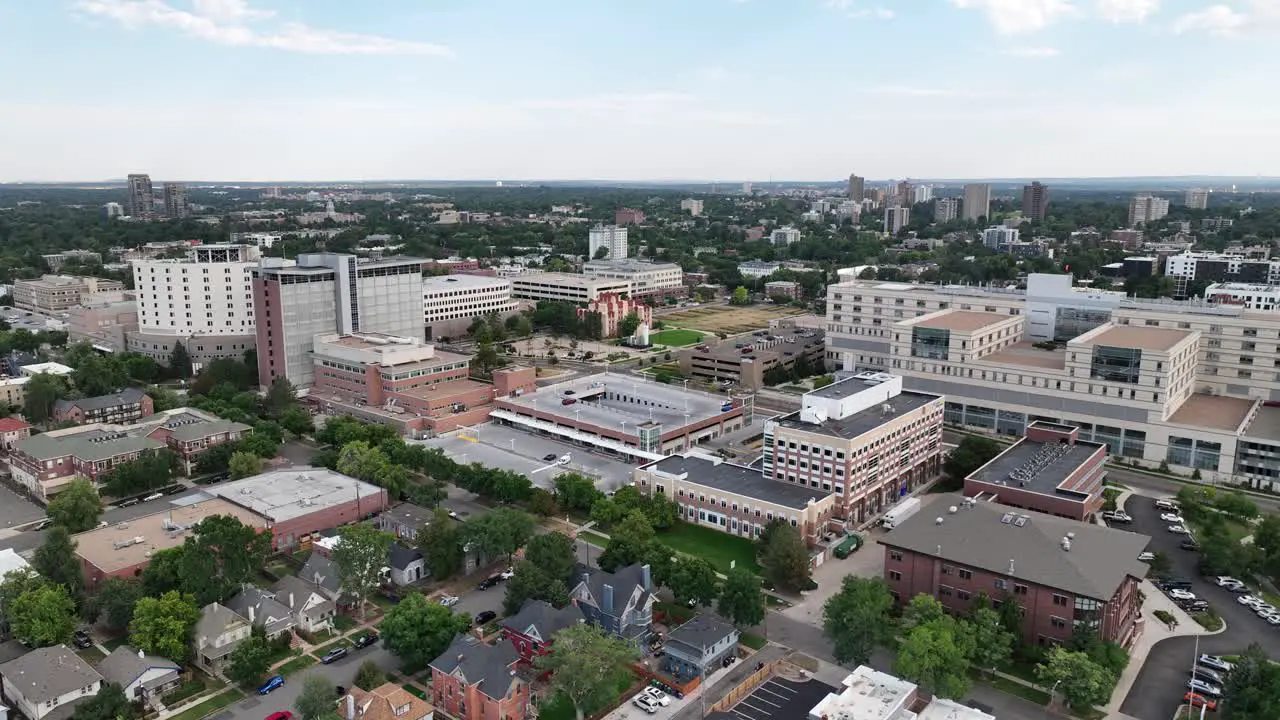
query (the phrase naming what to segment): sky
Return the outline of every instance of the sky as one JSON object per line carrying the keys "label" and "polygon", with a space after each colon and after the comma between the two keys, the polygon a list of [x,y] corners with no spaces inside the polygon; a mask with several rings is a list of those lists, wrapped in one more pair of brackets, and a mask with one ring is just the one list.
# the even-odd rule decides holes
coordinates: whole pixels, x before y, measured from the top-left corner
{"label": "sky", "polygon": [[0,181],[100,181],[146,171],[156,180],[288,181],[421,179],[586,180],[836,180],[853,172],[873,179],[1280,174],[1280,0],[0,0]]}

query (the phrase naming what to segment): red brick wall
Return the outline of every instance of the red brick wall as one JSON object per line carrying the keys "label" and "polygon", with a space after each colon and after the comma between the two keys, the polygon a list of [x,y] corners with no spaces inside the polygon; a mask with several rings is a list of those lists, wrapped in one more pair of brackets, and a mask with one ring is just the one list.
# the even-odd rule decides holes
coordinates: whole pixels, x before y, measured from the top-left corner
{"label": "red brick wall", "polygon": [[252,281],[254,300],[254,309],[256,328],[256,343],[259,371],[260,385],[268,388],[276,377],[283,377],[286,372],[283,319],[278,284],[256,278]]}
{"label": "red brick wall", "polygon": [[334,528],[384,510],[389,506],[386,490],[381,488],[376,492],[361,496],[358,502],[354,500],[330,507],[318,508],[314,511],[298,517],[277,522],[272,527],[274,547],[288,547],[296,544],[301,536],[327,529]]}
{"label": "red brick wall", "polygon": [[493,374],[493,382],[498,396],[503,397],[514,394],[518,388],[524,394],[536,391],[536,369],[532,367],[518,367],[514,368],[496,370]]}

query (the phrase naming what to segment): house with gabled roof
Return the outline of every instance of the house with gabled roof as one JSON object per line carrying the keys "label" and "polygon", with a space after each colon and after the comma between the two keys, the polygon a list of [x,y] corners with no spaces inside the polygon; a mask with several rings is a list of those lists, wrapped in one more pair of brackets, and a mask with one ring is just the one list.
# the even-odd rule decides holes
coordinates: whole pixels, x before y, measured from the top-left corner
{"label": "house with gabled roof", "polygon": [[102,676],[65,645],[57,645],[33,650],[16,659],[0,665],[0,684],[5,698],[29,720],[62,720],[71,716],[77,703],[96,694],[102,687]]}
{"label": "house with gabled roof", "polygon": [[432,720],[433,708],[430,703],[413,695],[397,684],[390,682],[368,691],[352,685],[347,695],[338,700],[339,713],[344,720]]}
{"label": "house with gabled roof", "polygon": [[98,670],[105,681],[120,684],[127,699],[150,706],[158,703],[161,696],[178,686],[181,682],[181,667],[173,661],[159,656],[150,655],[126,645],[118,647],[99,664]]}
{"label": "house with gabled roof", "polygon": [[248,620],[253,627],[262,628],[267,639],[274,639],[292,630],[296,623],[289,608],[277,600],[274,593],[255,586],[246,584],[241,591],[226,601],[227,607]]}
{"label": "house with gabled roof", "polygon": [[288,609],[293,618],[296,628],[307,633],[313,633],[332,628],[333,618],[336,613],[336,604],[325,596],[316,585],[294,576],[285,576],[272,587],[274,598]]}
{"label": "house with gabled roof", "polygon": [[649,565],[634,564],[611,572],[579,566],[579,582],[569,591],[570,598],[581,610],[587,621],[598,626],[605,631],[626,640],[637,647],[646,647],[651,629],[653,604],[656,602]]}
{"label": "house with gabled roof", "polygon": [[585,616],[578,606],[571,604],[563,608],[557,608],[542,600],[529,599],[525,601],[519,612],[503,620],[504,635],[524,661],[531,663],[535,657],[549,652],[555,635],[559,631],[577,624],[585,622]]}
{"label": "house with gabled roof", "polygon": [[202,608],[201,617],[196,623],[193,640],[195,661],[197,666],[214,675],[220,675],[235,647],[251,635],[251,625],[248,620],[225,606],[215,602]]}
{"label": "house with gabled roof", "polygon": [[456,636],[447,649],[430,664],[432,672],[432,689],[435,707],[460,720],[524,720],[529,707],[530,684],[517,673],[517,665],[521,660],[520,655],[508,644],[487,645],[471,635],[462,634]]}

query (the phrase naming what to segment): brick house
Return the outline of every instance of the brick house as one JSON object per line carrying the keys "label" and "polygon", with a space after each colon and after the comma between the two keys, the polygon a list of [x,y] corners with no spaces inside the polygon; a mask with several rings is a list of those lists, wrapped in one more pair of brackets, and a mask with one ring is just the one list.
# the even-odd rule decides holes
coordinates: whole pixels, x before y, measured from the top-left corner
{"label": "brick house", "polygon": [[504,635],[524,662],[532,663],[536,656],[547,654],[550,650],[554,636],[559,631],[585,621],[583,613],[577,606],[571,604],[559,610],[543,600],[526,600],[518,613],[503,620]]}
{"label": "brick house", "polygon": [[55,403],[53,411],[54,421],[58,423],[73,422],[77,424],[96,423],[108,423],[131,424],[154,414],[154,400],[140,388],[128,388],[120,392],[108,395],[70,400],[60,400]]}
{"label": "brick house", "polygon": [[1068,641],[1077,627],[1094,628],[1102,640],[1131,646],[1142,633],[1138,587],[1148,568],[1136,559],[1151,539],[1147,536],[1035,512],[1021,513],[996,504],[974,501],[959,495],[943,495],[936,498],[932,509],[918,512],[878,541],[885,551],[885,578],[899,604],[921,593],[936,597],[951,613],[966,614],[980,595],[986,595],[995,603],[1016,601],[1024,612],[1023,640],[1029,644],[1056,645]]}
{"label": "brick house", "polygon": [[32,426],[24,420],[14,417],[0,418],[0,448],[5,452],[11,451],[17,442],[30,437]]}
{"label": "brick house", "polygon": [[430,664],[432,671],[432,688],[435,708],[461,720],[524,720],[529,707],[530,685],[516,673],[516,666],[521,660],[520,656],[510,644],[487,645],[470,635],[457,635],[446,650]]}
{"label": "brick house", "polygon": [[433,716],[433,708],[429,703],[415,696],[396,684],[388,682],[381,686],[368,691],[352,685],[347,695],[338,700],[339,713],[344,720],[431,720]]}

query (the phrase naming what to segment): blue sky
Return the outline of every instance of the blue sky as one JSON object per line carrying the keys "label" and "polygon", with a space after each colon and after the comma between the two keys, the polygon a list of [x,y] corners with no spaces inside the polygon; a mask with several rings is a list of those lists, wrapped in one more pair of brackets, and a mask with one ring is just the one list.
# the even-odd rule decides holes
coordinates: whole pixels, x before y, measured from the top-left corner
{"label": "blue sky", "polygon": [[583,179],[835,179],[854,171],[872,178],[1212,174],[1280,174],[1280,104],[1274,91],[1280,60],[1280,0],[702,0],[0,0],[0,66],[9,70],[0,99],[0,181],[98,180],[149,171],[156,179],[288,180],[422,178]]}

